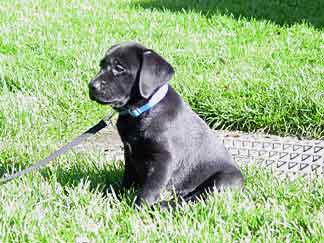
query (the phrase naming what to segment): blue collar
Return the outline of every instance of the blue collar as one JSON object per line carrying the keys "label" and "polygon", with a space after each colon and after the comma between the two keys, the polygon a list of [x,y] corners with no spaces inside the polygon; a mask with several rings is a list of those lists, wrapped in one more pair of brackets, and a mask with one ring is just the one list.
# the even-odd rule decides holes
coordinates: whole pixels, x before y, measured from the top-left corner
{"label": "blue collar", "polygon": [[133,117],[137,117],[141,115],[143,113],[149,110],[162,100],[166,95],[168,90],[168,84],[165,84],[157,90],[147,103],[142,106],[135,108],[130,108],[122,111],[118,114],[123,115],[128,114],[132,116]]}

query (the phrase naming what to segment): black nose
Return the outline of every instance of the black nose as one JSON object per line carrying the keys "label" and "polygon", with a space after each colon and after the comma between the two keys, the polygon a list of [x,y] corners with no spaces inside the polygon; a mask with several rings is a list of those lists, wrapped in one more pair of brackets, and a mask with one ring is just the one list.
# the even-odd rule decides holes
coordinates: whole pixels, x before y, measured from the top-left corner
{"label": "black nose", "polygon": [[89,84],[89,89],[92,90],[100,90],[101,82],[97,80],[92,80]]}
{"label": "black nose", "polygon": [[89,93],[90,99],[95,100],[95,97],[98,92],[99,92],[100,88],[100,82],[96,81],[97,80],[93,80],[89,83],[88,88],[89,86]]}

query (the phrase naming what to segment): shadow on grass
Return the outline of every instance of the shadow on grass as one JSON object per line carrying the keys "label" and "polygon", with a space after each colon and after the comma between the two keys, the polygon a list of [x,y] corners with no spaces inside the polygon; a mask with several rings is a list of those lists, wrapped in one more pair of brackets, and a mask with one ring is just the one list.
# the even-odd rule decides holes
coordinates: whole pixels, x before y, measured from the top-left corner
{"label": "shadow on grass", "polygon": [[66,166],[58,166],[54,169],[44,169],[41,173],[43,177],[49,180],[54,178],[64,189],[67,193],[67,188],[71,188],[76,187],[82,182],[87,181],[90,183],[90,191],[93,192],[100,193],[104,197],[105,197],[112,192],[112,188],[119,201],[120,200],[126,200],[127,203],[131,204],[136,194],[136,189],[131,189],[126,191],[121,189],[121,183],[124,171],[124,167],[122,161],[116,161],[97,168],[95,164],[92,165],[79,163],[67,168]]}
{"label": "shadow on grass", "polygon": [[[58,164],[51,168],[43,168],[39,170],[42,176],[47,180],[55,180],[63,186],[61,187],[77,187],[81,182],[88,181],[90,184],[90,190],[104,193],[112,187],[114,188],[114,190],[118,189],[120,182],[122,178],[124,169],[121,161],[118,161],[97,167],[95,164],[90,164],[85,161],[78,161],[78,163],[74,163],[69,165],[65,164]],[[5,159],[0,159],[0,178],[15,173],[24,169],[30,166],[30,164],[19,163],[17,164],[8,158],[5,157],[6,154],[4,154]]]}
{"label": "shadow on grass", "polygon": [[90,190],[94,191],[95,190],[99,191],[104,192],[112,186],[114,189],[118,187],[123,175],[123,167],[122,162],[118,161],[113,163],[102,166],[99,168],[94,165],[84,164],[82,163],[74,164],[68,167],[64,166],[58,166],[54,169],[43,169],[41,173],[45,178],[49,179],[54,175],[55,180],[63,186],[61,187],[74,187],[78,186],[82,182],[87,180],[90,184]]}
{"label": "shadow on grass", "polygon": [[[119,201],[125,201],[128,205],[132,205],[133,202],[136,195],[136,188],[132,188],[128,190],[120,190],[120,183],[122,179],[124,169],[122,163],[121,162],[116,164],[114,163],[98,168],[94,165],[92,166],[80,164],[75,164],[69,167],[65,165],[60,165],[50,168],[42,168],[39,172],[43,178],[40,180],[47,180],[49,181],[54,180],[60,184],[61,184],[65,194],[69,195],[69,188],[74,188],[81,184],[79,183],[89,182],[89,191],[98,194],[105,198],[109,194],[113,193]],[[0,178],[12,174],[25,168],[31,165],[17,166],[13,166],[13,163],[3,163],[0,159]]]}
{"label": "shadow on grass", "polygon": [[243,17],[248,19],[253,18],[260,20],[267,20],[282,26],[288,25],[289,26],[295,24],[306,22],[317,28],[322,28],[324,25],[324,0],[316,0],[312,1],[306,0],[288,0],[284,1],[272,0],[264,1],[266,0],[139,0],[134,3],[135,6],[144,8],[145,9],[169,10],[175,12],[182,12],[182,10],[199,12],[206,17],[211,17],[215,15],[226,15],[233,16],[236,20]]}

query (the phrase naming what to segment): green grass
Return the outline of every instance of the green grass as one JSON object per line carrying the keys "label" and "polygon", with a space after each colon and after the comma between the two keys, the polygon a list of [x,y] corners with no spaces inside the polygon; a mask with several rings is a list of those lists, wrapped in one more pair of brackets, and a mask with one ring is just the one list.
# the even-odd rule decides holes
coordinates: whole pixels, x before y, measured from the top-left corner
{"label": "green grass", "polygon": [[[246,187],[243,192],[235,191],[228,191],[218,194],[212,194],[207,201],[194,204],[188,204],[169,212],[161,212],[157,207],[154,211],[147,208],[136,210],[131,206],[134,194],[126,195],[120,202],[110,193],[105,199],[99,190],[95,190],[100,184],[107,182],[101,173],[107,170],[119,173],[121,167],[104,167],[104,157],[100,157],[100,172],[96,172],[93,168],[90,159],[83,159],[81,168],[79,162],[72,162],[68,165],[61,164],[51,169],[51,175],[28,177],[3,186],[0,192],[1,205],[0,238],[3,242],[82,242],[81,238],[87,242],[238,242],[323,242],[324,228],[323,214],[324,196],[324,181],[306,182],[302,180],[293,182],[281,181],[264,172],[262,173],[255,169],[245,169],[246,181]],[[80,173],[84,174],[84,178],[79,178]],[[69,174],[69,181],[64,181]],[[93,174],[99,175],[92,179]]]}
{"label": "green grass", "polygon": [[[263,1],[259,0],[201,1],[168,0],[162,1],[145,0],[77,1],[17,1],[1,0],[0,5],[0,175],[13,169],[23,167],[46,156],[52,151],[89,127],[106,114],[110,108],[98,105],[88,99],[87,83],[98,70],[98,61],[108,47],[121,41],[136,40],[155,50],[172,63],[177,73],[171,83],[190,105],[214,128],[236,129],[246,131],[264,130],[275,134],[292,135],[320,138],[324,138],[324,14],[323,1]],[[132,193],[119,202],[110,194],[106,199],[101,196],[102,186],[120,179],[122,172],[122,163],[106,163],[103,154],[74,152],[62,157],[47,169],[0,187],[0,242],[81,242],[83,236],[94,242],[175,241],[209,242],[256,241],[296,242],[300,241],[317,242],[323,241],[323,217],[324,190],[323,181],[308,183],[301,181],[290,183],[276,179],[255,169],[244,169],[247,176],[246,189],[243,193],[233,192],[211,196],[206,203],[186,206],[170,214],[147,210],[135,211],[131,205]]]}

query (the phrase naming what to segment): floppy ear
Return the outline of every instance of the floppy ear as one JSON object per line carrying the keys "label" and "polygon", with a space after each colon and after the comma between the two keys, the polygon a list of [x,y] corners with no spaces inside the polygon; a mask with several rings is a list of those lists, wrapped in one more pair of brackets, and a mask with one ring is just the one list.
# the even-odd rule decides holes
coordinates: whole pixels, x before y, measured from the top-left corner
{"label": "floppy ear", "polygon": [[174,69],[166,60],[156,53],[151,50],[148,50],[143,53],[142,65],[140,73],[139,82],[139,90],[142,97],[146,98],[150,97],[155,90],[163,85],[169,81],[172,77],[174,73]]}

